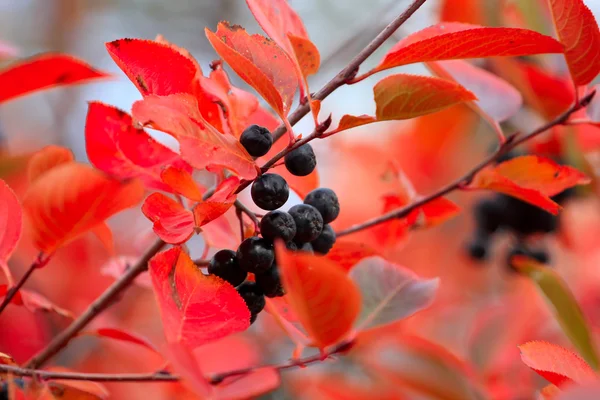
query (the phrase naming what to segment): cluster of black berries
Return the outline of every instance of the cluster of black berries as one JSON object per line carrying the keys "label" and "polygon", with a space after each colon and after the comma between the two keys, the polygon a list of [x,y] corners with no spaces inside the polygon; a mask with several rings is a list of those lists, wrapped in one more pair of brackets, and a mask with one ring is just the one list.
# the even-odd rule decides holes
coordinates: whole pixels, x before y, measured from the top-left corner
{"label": "cluster of black berries", "polygon": [[[276,210],[288,200],[289,190],[287,183],[280,175],[267,173],[260,176],[254,183],[251,189],[252,199],[258,207],[270,211],[261,218],[260,225],[260,236],[255,236],[245,239],[236,250],[221,250],[214,255],[208,266],[208,272],[220,277],[235,286],[251,312],[251,324],[265,305],[265,297],[277,297],[285,295],[280,278],[274,248],[274,240],[283,240],[289,250],[312,252],[326,254],[335,243],[335,233],[329,223],[336,219],[340,210],[337,196],[331,189],[323,188],[314,190],[307,195],[303,203],[291,207],[288,212]],[[240,140],[250,155],[257,157],[268,153],[273,141],[268,129],[254,125],[244,131]],[[285,165],[292,174],[303,176],[312,172],[316,165],[316,158],[311,147],[306,144],[290,152],[285,158]],[[255,281],[246,281],[248,273],[254,274]]]}

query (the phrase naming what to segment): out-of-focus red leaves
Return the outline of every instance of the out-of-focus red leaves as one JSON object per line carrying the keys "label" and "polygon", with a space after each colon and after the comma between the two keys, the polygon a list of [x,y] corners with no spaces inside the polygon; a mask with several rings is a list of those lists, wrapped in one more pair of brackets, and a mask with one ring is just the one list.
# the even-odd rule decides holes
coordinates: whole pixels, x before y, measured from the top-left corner
{"label": "out-of-focus red leaves", "polygon": [[50,145],[41,149],[30,157],[27,167],[27,173],[29,182],[33,182],[38,177],[47,171],[61,164],[74,161],[74,156],[71,150],[64,147],[54,145]]}
{"label": "out-of-focus red leaves", "polygon": [[448,80],[431,77],[402,74],[398,74],[384,78],[373,87],[376,106],[376,116],[379,121],[409,119],[423,115],[433,113],[462,102],[476,100],[475,95],[458,84]]}
{"label": "out-of-focus red leaves", "polygon": [[23,214],[20,202],[15,194],[9,186],[2,180],[0,180],[0,228],[0,256],[0,268],[5,275],[9,284],[12,284],[12,276],[8,267],[7,263],[19,241],[22,233]]}
{"label": "out-of-focus red leaves", "polygon": [[360,310],[361,297],[357,287],[348,277],[341,267],[326,258],[308,254],[292,253],[288,251],[283,243],[276,243],[276,252],[281,276],[287,295],[288,301],[316,346],[322,349],[338,342],[348,336]]}
{"label": "out-of-focus red leaves", "polygon": [[[79,400],[103,400],[109,398],[110,393],[104,386],[99,383],[85,380],[66,380],[59,379],[48,382],[48,389],[49,391],[47,399]],[[66,373],[75,372],[67,368],[55,366],[44,369],[53,372],[61,372]],[[32,397],[36,399],[46,399],[45,397]]]}
{"label": "out-of-focus red leaves", "polygon": [[579,356],[575,353],[567,349],[557,345],[540,341],[532,341],[519,346],[521,354],[521,358],[525,364],[551,383],[559,387],[572,383],[576,383],[580,384],[600,379],[600,378],[588,364]]}
{"label": "out-of-focus red leaves", "polygon": [[86,149],[89,160],[95,167],[111,175],[121,179],[138,178],[144,182],[148,187],[161,190],[171,191],[170,186],[161,181],[161,170],[166,165],[173,165],[187,172],[192,169],[181,158],[180,156],[155,140],[143,130],[133,126],[133,121],[130,115],[114,107],[98,102],[90,102],[85,126]]}
{"label": "out-of-focus red leaves", "polygon": [[258,92],[277,113],[284,120],[289,112],[298,83],[296,76],[294,64],[286,52],[273,41],[259,35],[249,35],[242,27],[235,25],[231,26],[225,22],[220,22],[215,32],[205,30],[208,39],[216,51],[230,66],[238,75]]}
{"label": "out-of-focus red leaves", "polygon": [[113,328],[101,328],[93,330],[81,332],[79,335],[85,335],[96,336],[102,338],[106,338],[124,342],[134,344],[145,348],[153,352],[158,353],[158,351],[147,339],[136,334],[131,333],[121,329]]}
{"label": "out-of-focus red leaves", "polygon": [[148,96],[143,100],[134,103],[132,111],[134,117],[139,123],[170,134],[179,141],[182,158],[197,169],[204,169],[209,166],[224,167],[232,170],[245,179],[253,179],[257,174],[257,168],[252,158],[233,135],[222,134],[204,120],[198,109],[198,103],[192,95],[182,93],[166,96]]}
{"label": "out-of-focus red leaves", "polygon": [[[112,277],[116,279],[120,278],[128,269],[138,261],[138,257],[130,256],[118,256],[110,259],[104,264],[102,266],[100,270],[103,275]],[[151,288],[152,286],[148,273],[143,273],[135,279],[134,283],[142,287],[147,288]]]}
{"label": "out-of-focus red leaves", "polygon": [[186,209],[177,201],[161,193],[154,193],[146,198],[142,207],[142,211],[146,217],[153,222],[153,230],[161,239],[167,243],[174,244],[180,244],[185,242],[194,234],[194,216],[192,212]]}
{"label": "out-of-focus red leaves", "polygon": [[443,22],[459,22],[463,23],[485,25],[485,5],[479,1],[481,0],[441,0],[439,20]]}
{"label": "out-of-focus red leaves", "polygon": [[349,240],[338,239],[333,247],[326,256],[329,259],[347,271],[348,271],[361,260],[368,257],[380,255],[377,251],[365,243],[348,241]]}
{"label": "out-of-focus red leaves", "polygon": [[50,53],[23,60],[4,69],[0,70],[0,86],[2,90],[0,94],[0,105],[4,102],[33,92],[58,86],[71,85],[109,77],[106,73],[97,70],[81,60],[67,55]]}
{"label": "out-of-focus red leaves", "polygon": [[155,293],[159,304],[166,336],[169,342],[177,342],[192,349],[209,342],[249,328],[250,313],[244,301],[232,285],[213,275],[205,275],[195,265],[189,256],[178,246],[153,256],[149,264],[149,269]]}
{"label": "out-of-focus red leaves", "polygon": [[557,33],[561,43],[565,46],[565,57],[573,80],[576,85],[585,85],[591,82],[600,72],[600,31],[592,13],[582,0],[549,0],[550,7]]}
{"label": "out-of-focus red leaves", "polygon": [[190,200],[198,202],[202,201],[202,196],[205,191],[197,182],[195,182],[191,174],[186,170],[175,167],[168,167],[161,172],[160,176],[163,182],[171,188],[176,193],[181,195]]}
{"label": "out-of-focus red leaves", "polygon": [[59,247],[73,240],[82,234],[94,228],[113,215],[140,202],[144,194],[143,184],[137,180],[125,182],[110,178],[101,172],[89,166],[75,162],[69,162],[58,165],[39,176],[29,187],[23,200],[23,207],[31,223],[33,231],[33,241],[37,249],[47,254],[51,254]]}
{"label": "out-of-focus red leaves", "polygon": [[0,60],[1,60],[14,57],[18,54],[18,50],[17,49],[6,42],[2,41],[0,41]]}
{"label": "out-of-focus red leaves", "polygon": [[[42,311],[43,312],[54,313],[68,319],[73,319],[73,314],[69,311],[56,305],[40,294],[26,289],[20,289],[18,293],[11,299],[11,304],[19,306],[23,306],[28,310],[32,312]],[[0,298],[4,297],[9,289],[8,285],[0,285]]]}
{"label": "out-of-focus red leaves", "polygon": [[590,183],[589,179],[583,173],[572,167],[558,164],[550,159],[534,155],[528,155],[514,158],[501,163],[494,167],[488,167],[476,175],[471,185],[475,188],[491,190],[509,195],[542,208],[551,213],[557,214],[560,209],[559,205],[549,198],[575,185]]}
{"label": "out-of-focus red leaves", "polygon": [[199,203],[194,207],[193,212],[196,226],[200,227],[214,220],[222,215],[232,206],[236,199],[235,191],[238,187],[240,183],[239,177],[230,177],[219,184],[212,196],[205,201]]}
{"label": "out-of-focus red leaves", "polygon": [[177,93],[195,93],[197,82],[197,74],[201,73],[194,62],[167,44],[149,40],[133,39],[121,39],[106,43],[107,50],[114,61],[135,85],[143,96],[152,95],[164,96]]}

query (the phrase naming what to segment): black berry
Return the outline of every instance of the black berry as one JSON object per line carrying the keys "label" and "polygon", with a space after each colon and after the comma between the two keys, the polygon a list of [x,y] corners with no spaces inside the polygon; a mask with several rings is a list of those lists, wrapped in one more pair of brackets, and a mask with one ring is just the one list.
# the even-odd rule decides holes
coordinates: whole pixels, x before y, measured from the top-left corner
{"label": "black berry", "polygon": [[274,255],[273,244],[265,239],[256,236],[245,239],[239,246],[237,252],[237,260],[241,268],[247,272],[256,273],[261,273],[267,271],[273,263],[274,259]]}
{"label": "black berry", "polygon": [[314,253],[311,243],[307,242],[308,243],[303,243],[297,244],[297,251],[302,252],[306,252],[312,254]]}
{"label": "black berry", "polygon": [[487,258],[488,254],[489,241],[485,237],[478,236],[471,241],[467,246],[467,251],[470,257],[475,260],[482,261]]}
{"label": "black berry", "polygon": [[208,272],[217,276],[228,282],[233,286],[237,286],[243,282],[246,278],[247,272],[240,268],[235,252],[231,250],[221,250],[212,257],[208,266]]}
{"label": "black berry", "polygon": [[265,296],[270,297],[279,297],[284,295],[284,289],[281,282],[280,278],[279,271],[276,265],[274,265],[264,273],[256,275],[256,282],[263,292]]}
{"label": "black berry", "polygon": [[286,248],[291,251],[297,251],[298,249],[298,247],[296,243],[292,241],[288,242],[286,242]]}
{"label": "black berry", "polygon": [[259,314],[251,314],[250,321],[251,326],[256,320],[258,315]]}
{"label": "black berry", "polygon": [[261,157],[268,153],[273,143],[273,138],[268,129],[257,125],[252,125],[244,130],[240,138],[240,142],[250,155],[254,157]]}
{"label": "black berry", "polygon": [[252,315],[256,315],[264,309],[265,305],[265,300],[264,295],[261,289],[256,282],[246,281],[236,289],[240,295],[243,299]]}
{"label": "black berry", "polygon": [[293,218],[296,224],[296,231],[295,242],[309,242],[317,238],[321,234],[323,227],[323,218],[316,208],[307,204],[298,204],[289,209],[289,213]]}
{"label": "black berry", "polygon": [[316,168],[316,157],[312,148],[309,144],[305,144],[293,150],[286,155],[284,159],[285,165],[288,171],[292,174],[298,176],[305,176],[311,173]]}
{"label": "black berry", "polygon": [[289,194],[289,188],[287,183],[284,178],[276,174],[267,173],[262,175],[256,179],[251,188],[251,196],[256,205],[262,209],[267,210],[274,210],[282,206],[288,200]]}
{"label": "black berry", "polygon": [[486,198],[479,201],[474,207],[474,215],[478,233],[482,235],[488,235],[495,232],[503,223],[503,205],[496,196],[491,198]]}
{"label": "black berry", "polygon": [[260,225],[260,231],[263,237],[270,240],[274,240],[279,238],[287,242],[294,238],[296,231],[296,225],[294,220],[289,213],[281,211],[271,211],[262,218]]}
{"label": "black berry", "polygon": [[331,226],[328,224],[324,226],[324,227],[320,235],[314,240],[310,243],[313,249],[315,253],[326,254],[330,251],[334,244],[336,240],[336,236],[335,232]]}
{"label": "black berry", "polygon": [[316,208],[321,214],[323,218],[323,222],[327,224],[333,221],[338,217],[340,210],[339,202],[337,196],[333,190],[326,188],[320,188],[312,191],[305,197],[304,202]]}

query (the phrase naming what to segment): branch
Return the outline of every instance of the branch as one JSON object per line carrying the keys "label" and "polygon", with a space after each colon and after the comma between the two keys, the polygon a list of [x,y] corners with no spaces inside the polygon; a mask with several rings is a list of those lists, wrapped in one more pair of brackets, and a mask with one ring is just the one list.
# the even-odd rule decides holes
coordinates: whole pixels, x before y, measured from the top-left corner
{"label": "branch", "polygon": [[160,239],[155,242],[139,260],[118,279],[99,297],[75,320],[62,332],[58,335],[41,351],[26,363],[27,368],[36,368],[42,365],[66,346],[70,340],[80,332],[91,321],[99,314],[115,302],[126,288],[131,285],[137,276],[147,269],[147,265],[150,259],[167,244]]}
{"label": "branch", "polygon": [[503,143],[501,143],[495,152],[464,175],[447,185],[441,188],[437,191],[410,204],[359,224],[350,227],[336,233],[337,237],[348,235],[366,229],[393,219],[405,217],[416,209],[428,203],[453,191],[469,184],[477,173],[519,145],[533,138],[555,126],[565,124],[571,115],[585,107],[590,103],[595,94],[595,90],[582,98],[561,115],[526,135],[519,137],[518,133],[511,136]]}
{"label": "branch", "polygon": [[11,302],[18,292],[31,276],[36,269],[44,266],[49,261],[49,257],[43,258],[43,256],[40,252],[40,254],[32,264],[31,264],[26,272],[17,283],[17,284],[8,290],[0,306],[0,312],[1,314],[4,310]]}

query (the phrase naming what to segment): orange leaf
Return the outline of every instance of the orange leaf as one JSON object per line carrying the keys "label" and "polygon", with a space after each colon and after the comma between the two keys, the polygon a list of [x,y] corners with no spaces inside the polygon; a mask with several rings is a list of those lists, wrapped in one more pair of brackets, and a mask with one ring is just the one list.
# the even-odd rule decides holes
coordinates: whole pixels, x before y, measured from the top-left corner
{"label": "orange leaf", "polygon": [[504,56],[521,56],[546,53],[563,53],[563,46],[554,39],[531,30],[514,28],[488,27],[452,22],[444,22],[424,29],[405,38],[392,47],[377,67],[368,74],[399,66],[421,62],[455,59],[478,58]]}
{"label": "orange leaf", "polygon": [[145,193],[141,182],[136,180],[124,183],[106,176],[102,173],[86,165],[74,162],[70,162],[58,166],[46,172],[43,179],[38,179],[31,184],[26,193],[23,202],[23,207],[31,222],[33,230],[33,240],[37,249],[49,255],[59,247],[73,240],[113,215],[125,209],[137,205]]}
{"label": "orange leaf", "polygon": [[314,43],[307,38],[295,36],[291,34],[288,34],[289,39],[292,49],[303,76],[305,78],[316,73],[320,66],[320,54]]}
{"label": "orange leaf", "polygon": [[[96,382],[81,380],[68,380],[59,379],[50,381],[48,384],[50,391],[53,395],[48,397],[53,399],[84,400],[108,399],[109,395],[108,390],[102,385]],[[63,367],[54,366],[46,369],[47,371],[68,373],[73,371]],[[55,393],[61,393],[58,397]]]}
{"label": "orange leaf", "polygon": [[97,70],[79,59],[67,55],[50,53],[36,56],[32,58],[23,60],[3,70],[0,70],[0,104],[4,102],[33,92],[58,86],[64,86],[87,82],[91,80],[108,77],[109,75],[103,72]]}
{"label": "orange leaf", "polygon": [[191,167],[181,159],[179,155],[155,140],[146,132],[133,126],[133,121],[130,115],[114,107],[98,102],[90,102],[87,115],[85,131],[86,139],[86,149],[89,160],[96,167],[111,175],[122,179],[135,178],[140,178],[148,187],[160,190],[171,191],[170,187],[161,181],[161,170],[166,165],[173,165],[186,171],[191,171]]}
{"label": "orange leaf", "polygon": [[292,253],[288,251],[283,243],[278,242],[275,247],[282,280],[287,294],[288,301],[311,338],[318,347],[322,349],[335,344],[346,337],[350,332],[360,310],[361,297],[357,287],[340,267],[328,259],[310,254]]}
{"label": "orange leaf", "polygon": [[326,258],[332,261],[341,267],[346,271],[348,271],[356,264],[364,258],[374,256],[378,256],[379,254],[376,250],[363,243],[343,240],[337,240],[333,247],[326,256]]}
{"label": "orange leaf", "polygon": [[192,176],[188,171],[175,167],[169,167],[161,172],[161,178],[165,184],[172,188],[174,192],[179,194],[191,200],[198,202],[202,201],[202,196],[206,189],[200,187],[194,180]]}
{"label": "orange leaf", "polygon": [[109,253],[114,254],[114,243],[112,231],[110,227],[106,222],[102,222],[91,229],[91,231],[97,238],[102,244]]}
{"label": "orange leaf", "polygon": [[213,275],[205,275],[194,264],[190,257],[178,246],[158,254],[152,258],[149,264],[149,269],[156,296],[159,304],[166,336],[169,342],[178,342],[192,349],[209,342],[249,328],[250,313],[244,301],[232,285]]}
{"label": "orange leaf", "polygon": [[32,156],[29,161],[27,167],[28,181],[32,182],[44,173],[58,165],[69,162],[74,161],[74,155],[70,149],[59,146],[50,145],[41,149]]}
{"label": "orange leaf", "polygon": [[161,193],[154,193],[146,198],[142,207],[142,211],[146,217],[153,222],[153,230],[161,239],[167,243],[174,244],[180,244],[185,242],[194,234],[194,217],[192,213],[184,208],[182,205],[175,200]]}
{"label": "orange leaf", "polygon": [[144,96],[152,94],[162,96],[178,93],[194,93],[197,85],[196,75],[201,73],[194,62],[169,45],[156,41],[136,39],[122,39],[107,43],[106,47],[111,57]]}
{"label": "orange leaf", "polygon": [[375,117],[363,114],[358,116],[350,115],[343,115],[340,120],[337,127],[332,131],[327,133],[331,134],[334,132],[338,132],[354,128],[360,126],[372,123],[377,122],[377,118]]}
{"label": "orange leaf", "polygon": [[149,125],[153,128],[171,134],[179,141],[182,158],[199,170],[210,166],[224,167],[232,170],[245,179],[253,179],[257,174],[257,168],[252,158],[234,136],[221,133],[205,121],[198,111],[198,105],[196,100],[193,96],[185,94],[176,94],[162,97],[150,95],[143,100],[134,103],[132,111],[134,118],[143,125]]}
{"label": "orange leaf", "polygon": [[22,233],[22,209],[17,197],[10,187],[2,180],[0,180],[0,226],[2,227],[0,231],[0,268],[6,276],[8,283],[12,285],[12,276],[8,267],[7,263],[18,243]]}
{"label": "orange leaf", "polygon": [[582,0],[549,0],[550,7],[557,32],[560,40],[565,45],[565,56],[572,78],[576,85],[585,85],[591,82],[600,72],[600,31],[592,13]]}
{"label": "orange leaf", "polygon": [[196,227],[200,227],[216,219],[222,215],[232,206],[236,199],[235,190],[238,188],[240,181],[237,177],[230,177],[219,184],[212,196],[205,201],[198,204],[194,207],[193,212]]}
{"label": "orange leaf", "polygon": [[231,26],[225,22],[220,22],[215,33],[207,29],[205,31],[208,39],[216,51],[242,79],[255,89],[284,120],[289,111],[298,85],[294,64],[285,51],[274,42],[260,35],[250,35],[241,27],[237,25]]}
{"label": "orange leaf", "polygon": [[475,95],[456,83],[452,81],[431,77],[401,74],[385,77],[374,86],[374,92],[377,120],[383,121],[388,120],[408,119],[439,111],[456,104],[467,101],[476,100]]}
{"label": "orange leaf", "polygon": [[563,387],[567,384],[575,382],[579,384],[600,379],[591,367],[575,353],[563,347],[542,341],[533,341],[519,346],[522,361],[528,366],[551,383],[559,387]]}

